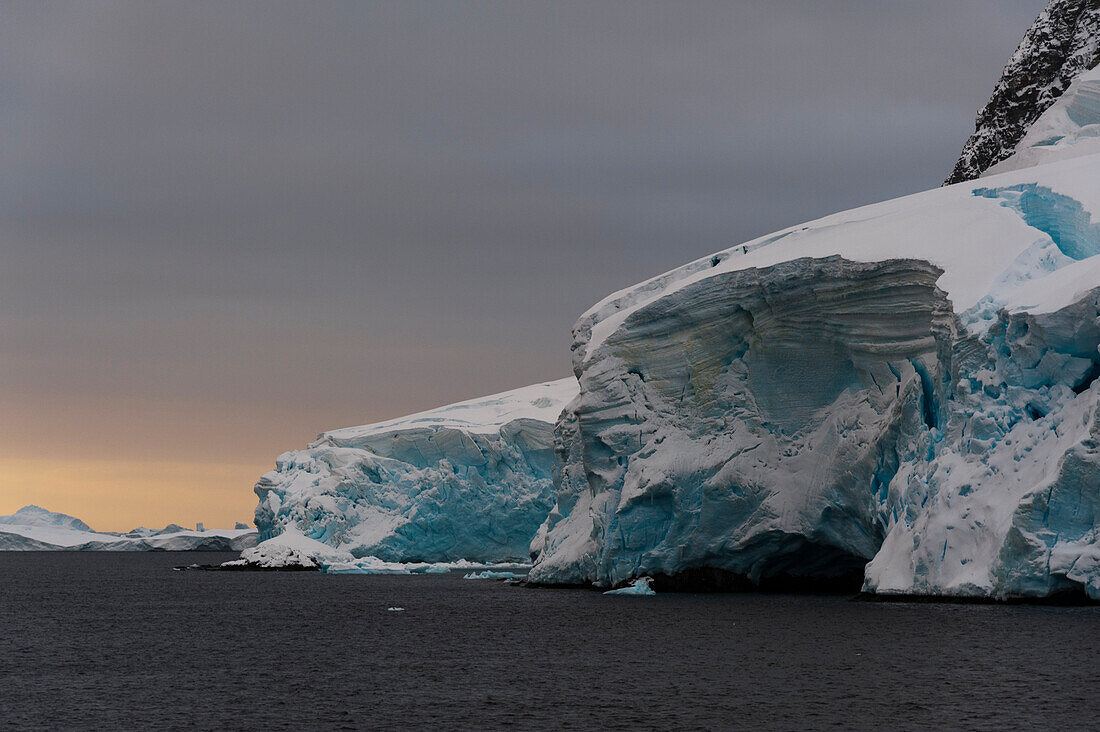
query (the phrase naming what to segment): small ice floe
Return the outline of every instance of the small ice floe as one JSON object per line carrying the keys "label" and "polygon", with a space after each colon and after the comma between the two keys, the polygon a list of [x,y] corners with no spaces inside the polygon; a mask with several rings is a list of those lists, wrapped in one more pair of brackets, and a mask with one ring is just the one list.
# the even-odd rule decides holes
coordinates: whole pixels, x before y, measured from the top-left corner
{"label": "small ice floe", "polygon": [[481,572],[473,572],[465,574],[463,579],[470,580],[503,579],[520,579],[527,575],[508,571],[496,571],[486,570]]}
{"label": "small ice floe", "polygon": [[382,575],[397,574],[404,575],[411,574],[410,565],[397,562],[388,562],[372,556],[368,556],[348,562],[334,562],[324,563],[322,571],[326,574],[357,574]]}
{"label": "small ice floe", "polygon": [[650,587],[652,580],[650,577],[641,577],[636,579],[628,586],[604,592],[605,595],[624,595],[647,596],[654,595],[657,593]]}
{"label": "small ice floe", "polygon": [[388,611],[399,612],[403,611],[406,609],[403,607],[398,607],[394,606],[396,607],[388,607],[387,609]]}
{"label": "small ice floe", "polygon": [[[322,561],[323,572],[327,574],[361,574],[365,575],[384,574],[445,574],[457,569],[466,570],[486,570],[499,573],[494,578],[524,577],[524,574],[508,574],[501,570],[527,570],[530,564],[511,563],[493,564],[475,563],[464,560],[431,563],[421,562],[389,562],[373,556],[365,556],[357,559]],[[469,577],[467,578],[486,579],[491,577]]]}

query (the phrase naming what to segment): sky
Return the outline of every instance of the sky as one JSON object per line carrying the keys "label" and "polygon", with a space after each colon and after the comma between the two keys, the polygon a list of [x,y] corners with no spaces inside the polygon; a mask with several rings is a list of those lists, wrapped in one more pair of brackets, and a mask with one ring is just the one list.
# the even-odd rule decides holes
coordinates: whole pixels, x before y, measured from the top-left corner
{"label": "sky", "polygon": [[76,515],[102,531],[202,521],[209,527],[251,521],[255,481],[282,451],[301,448],[324,429],[363,424],[570,374],[570,326],[583,311],[609,293],[719,249],[821,215],[937,186],[949,173],[982,103],[1044,0],[832,0],[729,2],[168,2],[0,3],[0,515],[30,503]]}

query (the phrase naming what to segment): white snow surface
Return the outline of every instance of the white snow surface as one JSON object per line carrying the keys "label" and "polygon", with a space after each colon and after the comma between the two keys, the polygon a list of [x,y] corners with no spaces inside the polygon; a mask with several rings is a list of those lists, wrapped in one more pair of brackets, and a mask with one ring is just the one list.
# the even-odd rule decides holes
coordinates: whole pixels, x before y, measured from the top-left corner
{"label": "white snow surface", "polygon": [[222,567],[249,567],[267,569],[300,568],[320,569],[324,564],[351,560],[350,554],[305,536],[294,527],[289,527],[276,537],[261,542],[243,551],[240,559],[223,563]]}
{"label": "white snow surface", "polygon": [[167,530],[157,532],[141,528],[126,533],[96,532],[81,520],[68,515],[49,511],[36,506],[26,506],[10,516],[0,516],[0,551],[32,551],[55,550],[80,551],[145,551],[152,550],[185,551],[205,550],[240,551],[256,544],[258,533],[253,529],[212,529],[201,532],[186,530],[171,524]]}
{"label": "white snow surface", "polygon": [[563,404],[577,395],[576,379],[567,378],[520,388],[485,397],[477,398],[377,423],[328,431],[322,434],[311,447],[327,442],[338,444],[357,442],[369,437],[423,428],[437,429],[459,429],[467,433],[482,434],[498,433],[505,424],[518,420],[532,420],[553,423],[559,415]]}
{"label": "white snow surface", "polygon": [[574,328],[573,359],[581,394],[565,408],[555,432],[559,465],[556,504],[532,543],[531,582],[613,586],[642,575],[674,575],[693,569],[720,570],[763,584],[771,580],[837,580],[856,573],[868,592],[1007,597],[1079,592],[1100,599],[1100,298],[1100,155],[1084,154],[835,214],[738,245],[609,296],[585,313]]}
{"label": "white snow surface", "polygon": [[[1019,284],[998,281],[1032,247],[1051,238],[1028,224],[1020,215],[973,192],[983,189],[1012,187],[1039,181],[1052,191],[1080,202],[1088,213],[1095,212],[1100,201],[1096,159],[1088,156],[1031,169],[1020,170],[923,192],[838,213],[776,232],[723,250],[606,297],[582,315],[574,330],[590,330],[590,334],[581,333],[584,358],[590,355],[634,313],[689,286],[730,272],[765,268],[796,259],[838,256],[857,262],[876,262],[894,258],[921,259],[945,270],[937,285],[945,291],[959,313],[988,297],[996,305]],[[1026,268],[1019,275],[1026,280],[1046,275],[1041,263]]]}

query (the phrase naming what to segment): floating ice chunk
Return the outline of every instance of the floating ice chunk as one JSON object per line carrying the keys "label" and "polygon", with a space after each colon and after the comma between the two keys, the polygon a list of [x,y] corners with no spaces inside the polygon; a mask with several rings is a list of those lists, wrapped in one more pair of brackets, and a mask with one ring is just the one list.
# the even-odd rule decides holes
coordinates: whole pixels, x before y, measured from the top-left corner
{"label": "floating ice chunk", "polygon": [[353,561],[352,555],[305,536],[292,527],[285,532],[242,552],[241,559],[223,563],[226,567],[241,566],[262,569],[275,569],[296,568],[319,569],[323,565]]}
{"label": "floating ice chunk", "polygon": [[385,562],[374,557],[368,557],[352,562],[336,562],[323,566],[323,572],[327,574],[350,574],[373,575],[405,575],[413,573],[405,564]]}
{"label": "floating ice chunk", "polygon": [[652,580],[648,577],[642,577],[634,580],[629,586],[604,592],[605,595],[619,595],[648,596],[657,594],[651,587]]}
{"label": "floating ice chunk", "polygon": [[[530,565],[518,563],[494,564],[474,563],[463,559],[455,562],[439,562],[435,563],[415,562],[390,562],[374,556],[361,557],[356,559],[348,558],[333,560],[331,557],[319,560],[322,571],[327,574],[347,574],[378,575],[397,574],[401,575],[414,574],[446,574],[453,570],[487,570],[483,573],[494,574],[503,578],[520,577],[525,576],[502,570],[527,569]],[[276,541],[281,537],[276,537],[272,542]],[[489,577],[475,577],[480,579]]]}
{"label": "floating ice chunk", "polygon": [[496,571],[486,570],[481,572],[473,572],[465,574],[463,579],[470,580],[501,579],[505,579],[522,578],[526,576],[525,574],[520,574],[509,571]]}

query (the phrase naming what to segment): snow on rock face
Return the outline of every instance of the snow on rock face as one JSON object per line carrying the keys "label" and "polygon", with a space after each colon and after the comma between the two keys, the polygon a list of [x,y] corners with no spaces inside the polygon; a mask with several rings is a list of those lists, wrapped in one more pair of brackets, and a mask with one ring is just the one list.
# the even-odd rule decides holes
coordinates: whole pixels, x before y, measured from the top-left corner
{"label": "snow on rock face", "polygon": [[447,562],[463,559],[490,562],[526,558],[529,542],[553,503],[553,425],[565,403],[578,393],[575,379],[569,378],[457,404],[383,423],[325,432],[308,449],[286,453],[278,457],[275,470],[264,475],[254,488],[259,498],[255,521],[265,541],[291,530],[350,558],[372,556],[388,562]]}
{"label": "snow on rock face", "polygon": [[984,176],[1088,154],[1100,153],[1100,66],[1078,76],[1061,97],[1034,122],[1020,141],[1011,156],[989,167]]}
{"label": "snow on rock face", "polygon": [[1092,384],[1100,369],[1100,218],[1100,155],[1022,170],[845,212],[737,246],[611,296],[584,314],[574,329],[574,366],[582,391],[561,416],[555,435],[560,467],[557,502],[532,544],[531,582],[613,586],[640,575],[673,578],[717,570],[753,584],[862,578],[867,591],[992,596],[1033,596],[1078,589],[1100,599],[1098,387]]}
{"label": "snow on rock face", "polygon": [[967,141],[952,173],[945,182],[951,184],[974,179],[991,166],[1009,157],[1020,143],[1023,147],[1050,139],[1055,133],[1021,143],[1035,121],[1048,110],[1082,72],[1095,67],[1100,59],[1100,2],[1096,0],[1051,0],[1027,33],[1006,67],[989,101],[978,114],[975,132]]}

